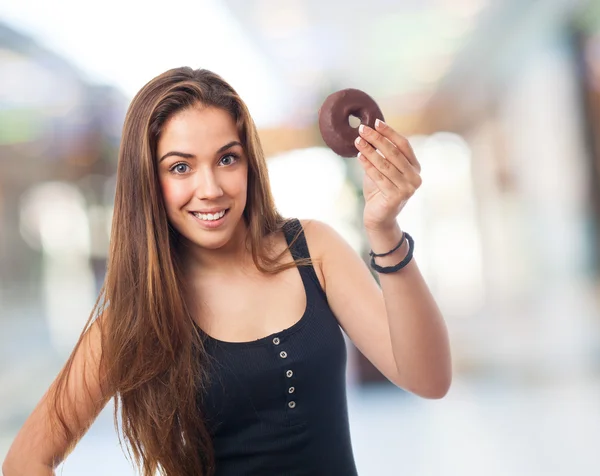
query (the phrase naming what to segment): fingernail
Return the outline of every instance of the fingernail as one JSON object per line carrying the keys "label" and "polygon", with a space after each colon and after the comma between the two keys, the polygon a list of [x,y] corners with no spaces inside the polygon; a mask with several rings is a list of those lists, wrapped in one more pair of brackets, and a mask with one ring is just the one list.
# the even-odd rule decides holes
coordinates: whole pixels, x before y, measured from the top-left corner
{"label": "fingernail", "polygon": [[362,133],[364,132],[364,126],[362,123],[359,127],[359,132]]}
{"label": "fingernail", "polygon": [[360,136],[355,139],[356,146],[357,145],[363,145],[363,142]]}
{"label": "fingernail", "polygon": [[376,119],[375,124],[376,127],[383,127],[384,124],[382,120]]}

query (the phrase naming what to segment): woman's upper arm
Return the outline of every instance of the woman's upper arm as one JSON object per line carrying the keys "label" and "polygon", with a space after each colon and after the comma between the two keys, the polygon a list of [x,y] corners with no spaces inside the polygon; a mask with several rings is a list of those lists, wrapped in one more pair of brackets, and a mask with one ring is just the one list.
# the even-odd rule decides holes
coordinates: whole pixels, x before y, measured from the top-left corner
{"label": "woman's upper arm", "polygon": [[330,226],[316,220],[302,221],[311,254],[320,268],[324,282],[324,287],[330,307],[347,335],[366,358],[390,381],[399,386],[398,372],[393,353],[390,333],[384,299],[380,288],[363,260],[341,236]]}
{"label": "woman's upper arm", "polygon": [[[60,375],[52,384],[35,408],[18,433],[10,448],[3,466],[7,476],[11,474],[35,474],[36,469],[46,466],[50,468],[56,467],[64,458],[89,427],[110,398],[101,385],[100,358],[101,354],[100,322],[98,318],[83,336],[80,344],[73,353],[71,367],[65,366],[61,373],[68,378],[59,386]],[[65,434],[60,424],[53,403],[55,394],[66,425],[70,431],[70,438]]]}

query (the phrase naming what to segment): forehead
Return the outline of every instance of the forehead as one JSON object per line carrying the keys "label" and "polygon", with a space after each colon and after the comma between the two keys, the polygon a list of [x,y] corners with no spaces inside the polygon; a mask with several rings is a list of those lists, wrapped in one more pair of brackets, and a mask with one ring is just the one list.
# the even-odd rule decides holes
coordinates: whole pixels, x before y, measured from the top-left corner
{"label": "forehead", "polygon": [[212,154],[225,144],[234,140],[240,141],[239,136],[234,120],[228,112],[222,109],[211,107],[198,107],[182,110],[167,120],[163,127],[157,146],[157,156],[161,156],[166,153],[173,150],[195,154]]}

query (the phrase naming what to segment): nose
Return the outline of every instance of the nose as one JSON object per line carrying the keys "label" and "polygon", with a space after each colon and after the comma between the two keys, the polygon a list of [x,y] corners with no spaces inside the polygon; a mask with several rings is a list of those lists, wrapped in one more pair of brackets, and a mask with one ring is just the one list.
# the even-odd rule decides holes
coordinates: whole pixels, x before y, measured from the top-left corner
{"label": "nose", "polygon": [[212,200],[223,196],[223,191],[219,183],[218,178],[212,169],[207,167],[208,168],[201,168],[198,173],[196,184],[196,197],[203,200]]}

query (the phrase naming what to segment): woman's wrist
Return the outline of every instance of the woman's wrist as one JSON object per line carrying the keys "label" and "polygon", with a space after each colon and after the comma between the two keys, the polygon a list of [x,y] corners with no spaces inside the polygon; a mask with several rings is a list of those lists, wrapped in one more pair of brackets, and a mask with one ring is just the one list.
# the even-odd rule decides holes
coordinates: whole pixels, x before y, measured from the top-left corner
{"label": "woman's wrist", "polygon": [[[396,247],[403,238],[403,233],[397,223],[388,229],[367,230],[367,236],[372,252],[376,254],[385,254]],[[406,254],[408,250],[407,241],[404,239],[402,245],[397,249],[391,253],[385,256],[375,258],[376,262],[381,266],[389,266],[398,263]]]}

